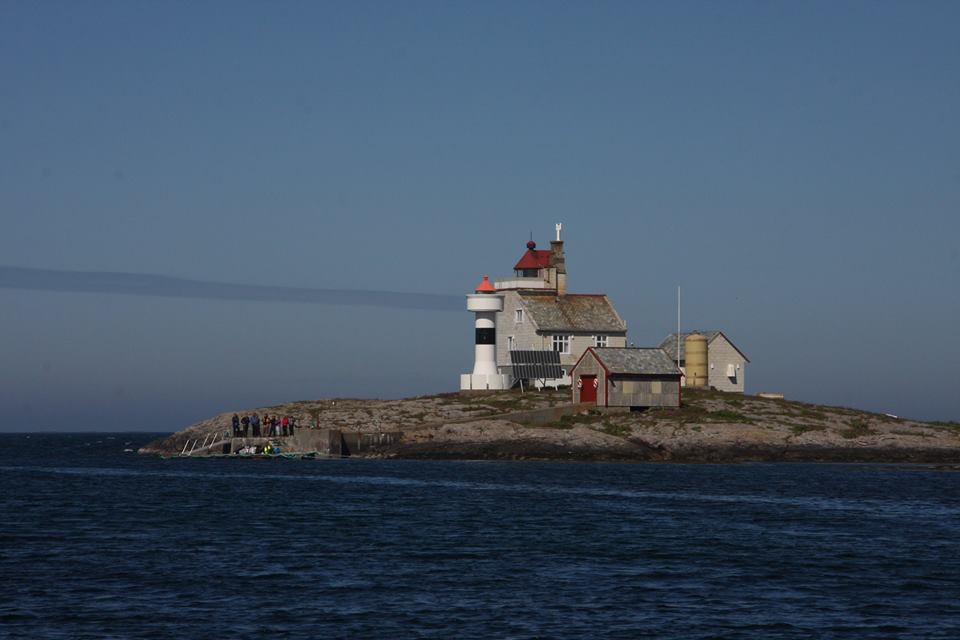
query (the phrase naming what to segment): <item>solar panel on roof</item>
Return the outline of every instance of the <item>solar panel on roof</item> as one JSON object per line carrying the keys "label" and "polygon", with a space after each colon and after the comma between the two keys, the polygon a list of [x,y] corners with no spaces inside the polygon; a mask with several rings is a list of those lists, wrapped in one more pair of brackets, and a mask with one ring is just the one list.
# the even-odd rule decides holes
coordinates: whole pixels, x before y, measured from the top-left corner
{"label": "solar panel on roof", "polygon": [[562,378],[564,374],[560,362],[560,353],[556,351],[532,350],[510,350],[510,355],[514,378],[533,379],[551,379]]}

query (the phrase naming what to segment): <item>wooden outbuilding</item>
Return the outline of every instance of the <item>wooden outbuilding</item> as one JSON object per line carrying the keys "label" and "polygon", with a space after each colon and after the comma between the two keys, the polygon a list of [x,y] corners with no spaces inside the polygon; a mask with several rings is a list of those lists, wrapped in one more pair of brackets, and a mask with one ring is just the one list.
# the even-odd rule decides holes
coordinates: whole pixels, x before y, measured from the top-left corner
{"label": "wooden outbuilding", "polygon": [[573,402],[578,403],[594,403],[603,407],[628,407],[679,406],[681,371],[662,348],[637,348],[591,347],[585,351],[572,370],[573,388]]}

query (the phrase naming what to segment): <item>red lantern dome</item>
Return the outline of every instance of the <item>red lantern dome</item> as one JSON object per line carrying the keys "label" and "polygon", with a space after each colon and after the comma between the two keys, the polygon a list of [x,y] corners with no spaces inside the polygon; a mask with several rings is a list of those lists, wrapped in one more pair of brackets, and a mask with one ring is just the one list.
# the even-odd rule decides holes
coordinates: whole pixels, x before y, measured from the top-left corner
{"label": "red lantern dome", "polygon": [[487,275],[484,275],[482,280],[475,290],[475,293],[492,293],[496,292],[496,288],[491,284]]}

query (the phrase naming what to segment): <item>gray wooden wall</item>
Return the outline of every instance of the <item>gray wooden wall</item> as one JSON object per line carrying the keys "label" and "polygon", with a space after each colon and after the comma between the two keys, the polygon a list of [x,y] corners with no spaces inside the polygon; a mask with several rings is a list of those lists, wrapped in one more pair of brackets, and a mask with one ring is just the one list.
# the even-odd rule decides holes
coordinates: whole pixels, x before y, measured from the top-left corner
{"label": "gray wooden wall", "polygon": [[[746,361],[734,347],[727,341],[723,335],[719,335],[708,344],[708,384],[720,391],[743,393],[745,389],[744,380]],[[729,364],[740,367],[736,371],[736,377],[732,378],[727,376],[727,369]]]}
{"label": "gray wooden wall", "polygon": [[612,377],[610,383],[610,392],[609,406],[630,406],[643,407],[666,406],[674,407],[679,406],[680,398],[680,384],[677,376],[652,376],[641,378]]}

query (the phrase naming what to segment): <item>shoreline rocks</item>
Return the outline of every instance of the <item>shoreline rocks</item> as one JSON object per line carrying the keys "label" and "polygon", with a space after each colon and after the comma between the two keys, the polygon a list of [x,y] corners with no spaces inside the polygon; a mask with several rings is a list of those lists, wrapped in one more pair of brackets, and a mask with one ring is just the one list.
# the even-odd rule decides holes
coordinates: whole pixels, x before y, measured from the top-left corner
{"label": "shoreline rocks", "polygon": [[[609,413],[596,408],[568,407],[569,395],[563,392],[521,393],[513,391],[482,394],[445,394],[400,400],[333,400],[293,403],[248,411],[296,415],[300,424],[347,431],[402,431],[402,441],[362,452],[362,457],[418,459],[531,460],[705,463],[763,462],[840,462],[960,464],[960,424],[919,422],[850,409],[707,391],[685,390],[683,407]],[[142,447],[144,454],[177,455],[186,440],[228,428],[231,410]],[[548,414],[552,422],[530,421],[531,416]]]}

